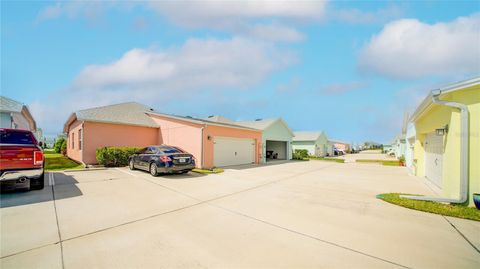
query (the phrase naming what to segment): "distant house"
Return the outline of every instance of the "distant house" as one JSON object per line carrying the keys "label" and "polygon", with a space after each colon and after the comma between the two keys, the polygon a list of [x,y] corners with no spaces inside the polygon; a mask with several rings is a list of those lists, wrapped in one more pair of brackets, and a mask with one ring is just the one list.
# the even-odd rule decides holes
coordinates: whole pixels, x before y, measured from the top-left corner
{"label": "distant house", "polygon": [[414,174],[416,168],[414,160],[414,146],[416,138],[416,133],[415,126],[414,124],[410,122],[407,127],[406,133],[406,137],[405,152],[405,163],[410,172]]}
{"label": "distant house", "polygon": [[280,118],[275,118],[273,119],[258,119],[254,121],[242,121],[236,122],[236,124],[247,127],[260,130],[262,131],[262,153],[261,158],[263,163],[272,160],[292,160],[292,139],[294,134],[284,120]]}
{"label": "distant house", "polygon": [[68,136],[67,156],[85,164],[96,164],[96,149],[107,146],[128,147],[144,147],[150,145],[166,144],[179,147],[194,155],[198,167],[208,168],[244,164],[258,163],[260,158],[261,142],[262,136],[261,131],[239,125],[208,120],[160,113],[147,106],[133,102],[81,110],[71,114],[64,126],[64,131]]}
{"label": "distant house", "polygon": [[[417,176],[426,178],[440,189],[446,199],[457,202],[466,199],[472,204],[472,193],[480,193],[480,80],[480,76],[470,80],[460,82],[432,91],[417,108],[411,118],[415,131],[414,154],[415,172]],[[407,141],[411,137],[407,136]]]}
{"label": "distant house", "polygon": [[41,131],[37,132],[37,127],[36,122],[33,117],[26,105],[14,100],[4,96],[0,96],[0,128],[7,128],[28,130],[33,132],[38,140],[40,140],[42,136]]}
{"label": "distant house", "polygon": [[399,158],[403,156],[404,158],[405,154],[406,146],[406,141],[405,134],[398,134],[392,142],[393,152],[395,156],[395,157]]}
{"label": "distant house", "polygon": [[351,145],[349,143],[339,140],[333,139],[328,140],[333,144],[334,148],[335,148],[339,150],[344,150],[342,151],[347,152],[351,150]]}
{"label": "distant house", "polygon": [[331,150],[331,144],[329,144],[328,138],[324,132],[294,132],[294,136],[292,142],[292,147],[293,151],[299,149],[303,149],[308,151],[309,155],[313,156],[322,157],[327,156],[327,152],[331,157],[334,153],[330,154]]}
{"label": "distant house", "polygon": [[408,126],[409,118],[408,113],[405,113],[402,126],[401,132],[397,135],[392,143],[394,155],[398,158],[405,157],[407,146],[406,135]]}

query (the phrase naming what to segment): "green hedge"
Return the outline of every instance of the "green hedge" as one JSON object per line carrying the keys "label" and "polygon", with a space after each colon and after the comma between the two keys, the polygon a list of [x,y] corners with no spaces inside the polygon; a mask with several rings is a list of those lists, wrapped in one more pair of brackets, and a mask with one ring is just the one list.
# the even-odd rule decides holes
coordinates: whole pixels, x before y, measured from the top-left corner
{"label": "green hedge", "polygon": [[129,157],[142,148],[130,147],[105,147],[103,148],[98,148],[96,151],[96,158],[99,164],[103,165],[107,167],[117,167],[124,166],[128,165]]}
{"label": "green hedge", "polygon": [[304,149],[296,149],[293,153],[293,154],[292,158],[296,160],[303,160],[309,157],[308,150]]}

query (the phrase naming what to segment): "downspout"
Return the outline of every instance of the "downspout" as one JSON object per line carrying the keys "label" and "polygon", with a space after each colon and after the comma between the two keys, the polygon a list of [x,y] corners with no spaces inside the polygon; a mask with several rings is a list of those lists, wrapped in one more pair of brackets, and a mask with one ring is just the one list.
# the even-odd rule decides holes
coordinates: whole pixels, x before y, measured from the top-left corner
{"label": "downspout", "polygon": [[84,155],[85,149],[84,142],[85,140],[84,135],[84,131],[85,121],[82,121],[81,128],[81,135],[82,139],[81,150],[82,148],[81,157],[82,161],[80,162],[85,166],[83,167],[87,167],[87,166],[84,162]]}
{"label": "downspout", "polygon": [[201,127],[201,167],[199,168],[203,169],[204,167],[204,130],[205,126]]}
{"label": "downspout", "polygon": [[469,120],[468,107],[464,104],[448,101],[438,100],[441,93],[441,90],[437,90],[432,93],[432,102],[436,104],[447,106],[459,109],[461,113],[460,116],[461,123],[460,152],[460,191],[459,198],[455,199],[451,198],[431,197],[401,195],[402,198],[406,198],[415,200],[432,201],[436,202],[453,203],[465,203],[468,199],[468,184],[469,180],[468,175],[468,164],[469,158],[468,154],[469,136],[468,132],[469,128],[468,124]]}

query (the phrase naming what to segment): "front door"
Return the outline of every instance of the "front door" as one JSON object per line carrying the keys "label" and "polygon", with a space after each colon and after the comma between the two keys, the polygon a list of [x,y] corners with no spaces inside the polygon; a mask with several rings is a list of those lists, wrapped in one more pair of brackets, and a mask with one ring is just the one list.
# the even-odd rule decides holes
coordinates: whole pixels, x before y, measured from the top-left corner
{"label": "front door", "polygon": [[436,185],[442,189],[442,178],[443,156],[443,136],[439,136],[434,132],[427,134],[425,142],[425,174],[426,178],[433,182]]}

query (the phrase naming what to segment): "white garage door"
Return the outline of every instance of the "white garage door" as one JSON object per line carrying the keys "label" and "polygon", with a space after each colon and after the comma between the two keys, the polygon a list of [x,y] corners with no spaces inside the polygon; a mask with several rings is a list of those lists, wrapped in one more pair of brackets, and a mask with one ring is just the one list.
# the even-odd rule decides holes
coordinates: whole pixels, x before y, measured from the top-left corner
{"label": "white garage door", "polygon": [[425,176],[436,185],[441,188],[442,186],[442,172],[443,150],[443,136],[438,136],[434,133],[429,133],[431,134],[427,134],[425,144]]}
{"label": "white garage door", "polygon": [[249,164],[254,163],[255,157],[255,143],[253,139],[232,138],[226,137],[214,137],[214,166],[219,167],[232,165]]}

